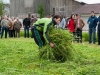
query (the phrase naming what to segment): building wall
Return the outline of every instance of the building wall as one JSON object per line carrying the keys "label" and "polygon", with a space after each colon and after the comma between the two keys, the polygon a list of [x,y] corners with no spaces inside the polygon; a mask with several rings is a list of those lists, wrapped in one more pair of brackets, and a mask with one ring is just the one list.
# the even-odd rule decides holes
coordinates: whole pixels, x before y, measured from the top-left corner
{"label": "building wall", "polygon": [[[26,13],[37,13],[38,5],[41,4],[44,6],[45,14],[45,15],[52,14],[57,14],[61,13],[62,15],[67,16],[67,17],[71,15],[71,13],[80,7],[82,5],[80,3],[73,0],[10,0],[10,9],[11,13],[10,11],[11,16],[17,17],[18,16],[22,17],[21,16],[23,17]],[[56,11],[55,9],[56,7]]]}
{"label": "building wall", "polygon": [[[50,11],[49,7],[50,9],[50,4],[49,0],[10,0],[10,16],[15,16],[13,17],[21,16],[19,17],[23,16],[22,17],[26,15],[24,14],[32,13],[30,14],[35,13],[37,13],[38,5],[41,4],[44,6],[44,10],[46,10],[45,14],[48,14]],[[31,3],[32,2],[34,3]]]}
{"label": "building wall", "polygon": [[[54,12],[57,14],[61,13],[63,15],[67,17],[69,17],[73,11],[77,10],[80,6],[81,6],[83,5],[78,2],[73,0],[50,0],[50,10],[51,12],[49,13],[54,13],[53,8],[61,8],[59,7],[63,8],[62,7],[64,8],[64,13],[62,12]],[[55,11],[56,11],[56,10],[55,9]]]}

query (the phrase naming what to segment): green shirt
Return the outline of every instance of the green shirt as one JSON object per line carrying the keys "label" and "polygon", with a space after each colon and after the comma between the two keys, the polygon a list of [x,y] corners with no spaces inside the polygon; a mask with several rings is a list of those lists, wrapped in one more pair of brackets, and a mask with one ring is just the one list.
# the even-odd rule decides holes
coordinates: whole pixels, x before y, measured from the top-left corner
{"label": "green shirt", "polygon": [[46,43],[50,43],[50,41],[48,37],[48,31],[53,27],[54,29],[55,21],[54,22],[52,18],[43,18],[38,20],[32,25],[37,27],[36,28],[36,29],[42,32],[43,32],[43,36],[46,42]]}

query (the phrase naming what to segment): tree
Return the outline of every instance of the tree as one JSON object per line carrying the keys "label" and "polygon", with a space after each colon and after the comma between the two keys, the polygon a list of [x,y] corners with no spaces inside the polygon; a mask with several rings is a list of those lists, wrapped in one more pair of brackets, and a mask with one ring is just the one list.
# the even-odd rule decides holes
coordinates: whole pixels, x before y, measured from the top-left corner
{"label": "tree", "polygon": [[45,13],[44,10],[44,9],[42,4],[39,4],[38,7],[38,13],[41,19],[42,18],[43,18]]}
{"label": "tree", "polygon": [[2,0],[0,0],[0,15],[3,15],[3,8],[4,4]]}

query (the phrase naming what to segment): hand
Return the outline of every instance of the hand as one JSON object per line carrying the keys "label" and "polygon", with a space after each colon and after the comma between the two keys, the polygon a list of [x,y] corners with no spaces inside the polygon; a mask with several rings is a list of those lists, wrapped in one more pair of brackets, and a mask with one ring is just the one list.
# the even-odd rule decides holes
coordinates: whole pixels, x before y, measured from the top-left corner
{"label": "hand", "polygon": [[50,42],[50,45],[53,49],[54,45],[54,44]]}

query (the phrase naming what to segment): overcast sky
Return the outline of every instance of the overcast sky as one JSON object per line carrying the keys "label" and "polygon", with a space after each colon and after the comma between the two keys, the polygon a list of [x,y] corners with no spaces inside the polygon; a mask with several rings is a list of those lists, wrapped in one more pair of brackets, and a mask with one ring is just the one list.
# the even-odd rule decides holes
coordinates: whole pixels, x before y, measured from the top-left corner
{"label": "overcast sky", "polygon": [[[81,1],[89,4],[98,3],[100,3],[100,0],[78,0],[76,1]],[[6,3],[11,3],[9,1],[11,0],[2,0]]]}
{"label": "overcast sky", "polygon": [[78,0],[76,1],[81,1],[89,4],[98,3],[100,3],[100,0]]}

